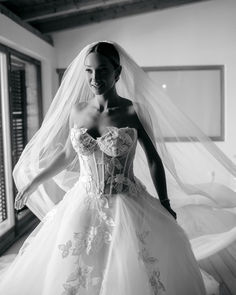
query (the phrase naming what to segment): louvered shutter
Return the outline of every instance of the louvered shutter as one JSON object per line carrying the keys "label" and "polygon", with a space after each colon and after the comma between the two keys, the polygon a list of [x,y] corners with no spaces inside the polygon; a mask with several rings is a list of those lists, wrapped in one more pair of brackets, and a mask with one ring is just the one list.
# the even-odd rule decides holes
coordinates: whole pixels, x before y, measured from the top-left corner
{"label": "louvered shutter", "polygon": [[12,134],[12,156],[13,168],[18,160],[26,144],[27,140],[26,130],[27,132],[26,102],[25,75],[25,70],[18,70],[16,69],[11,71],[10,75],[11,95],[11,101],[12,129],[13,127]]}
{"label": "louvered shutter", "polygon": [[0,223],[7,219],[7,218],[6,196],[5,179],[5,177],[4,160],[3,141],[2,119],[2,113],[1,100],[0,103]]}

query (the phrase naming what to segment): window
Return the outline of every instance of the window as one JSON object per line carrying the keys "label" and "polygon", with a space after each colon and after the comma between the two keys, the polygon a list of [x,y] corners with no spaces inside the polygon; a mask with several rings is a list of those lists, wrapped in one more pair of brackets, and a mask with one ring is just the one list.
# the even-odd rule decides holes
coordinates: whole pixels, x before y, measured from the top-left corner
{"label": "window", "polygon": [[42,119],[41,75],[41,66],[40,62],[34,59],[0,44],[0,96],[1,100],[0,107],[0,196],[0,254],[20,235],[29,227],[31,223],[36,221],[36,219],[26,206],[21,210],[17,212],[14,208],[14,200],[17,192],[12,177],[12,170],[19,158],[24,148],[34,134],[39,129]]}

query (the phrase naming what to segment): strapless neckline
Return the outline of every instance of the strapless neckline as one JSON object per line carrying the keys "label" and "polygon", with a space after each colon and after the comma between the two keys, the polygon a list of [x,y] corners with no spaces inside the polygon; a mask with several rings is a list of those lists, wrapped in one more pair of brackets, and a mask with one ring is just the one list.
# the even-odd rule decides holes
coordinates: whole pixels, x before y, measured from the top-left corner
{"label": "strapless neckline", "polygon": [[96,138],[95,138],[87,132],[88,130],[88,128],[83,127],[79,127],[75,125],[70,129],[73,129],[80,130],[81,133],[84,134],[86,133],[92,140],[96,141],[96,142],[101,140],[107,136],[111,130],[116,130],[118,133],[121,130],[133,130],[136,135],[137,135],[137,129],[133,127],[126,126],[126,127],[107,126],[105,128],[106,132],[105,132],[100,136]]}

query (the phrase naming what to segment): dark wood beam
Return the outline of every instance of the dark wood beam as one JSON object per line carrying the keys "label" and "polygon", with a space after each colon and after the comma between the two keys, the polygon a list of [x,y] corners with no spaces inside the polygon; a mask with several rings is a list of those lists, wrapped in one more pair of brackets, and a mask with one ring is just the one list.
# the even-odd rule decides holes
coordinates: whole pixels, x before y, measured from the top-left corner
{"label": "dark wood beam", "polygon": [[[67,0],[65,3],[65,0],[53,0],[42,3],[36,3],[33,5],[25,5],[23,10],[20,5],[17,10],[17,14],[24,20],[26,20],[36,18],[45,17],[48,15],[63,12],[67,13],[68,10],[82,10],[90,5],[96,5],[97,7],[101,6],[105,6],[110,3],[108,2],[114,2],[111,0],[107,0],[105,3],[104,0]],[[138,0],[133,0],[133,2],[134,2]],[[131,0],[126,0],[127,2]]]}
{"label": "dark wood beam", "polygon": [[53,46],[53,41],[51,37],[52,36],[45,35],[43,34],[38,30],[34,27],[27,23],[21,20],[21,18],[16,15],[9,10],[4,6],[0,4],[0,13],[6,16],[16,23],[32,33],[41,39]]}
{"label": "dark wood beam", "polygon": [[29,23],[43,33],[48,33],[62,30],[84,25],[99,22],[106,20],[138,14],[168,8],[175,7],[186,4],[194,3],[196,2],[211,1],[213,0],[150,0],[139,0],[132,2],[128,2],[125,4],[117,4],[106,6],[106,8],[100,8],[90,9],[81,12],[79,11],[71,13],[65,13],[64,15],[54,16],[50,16],[48,19],[36,20]]}

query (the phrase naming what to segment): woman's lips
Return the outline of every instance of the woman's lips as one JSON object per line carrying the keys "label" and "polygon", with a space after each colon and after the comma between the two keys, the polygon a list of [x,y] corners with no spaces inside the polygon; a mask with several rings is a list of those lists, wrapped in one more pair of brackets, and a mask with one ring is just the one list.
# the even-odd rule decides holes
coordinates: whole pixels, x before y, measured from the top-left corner
{"label": "woman's lips", "polygon": [[103,86],[103,83],[95,83],[91,84],[94,88],[99,89]]}

